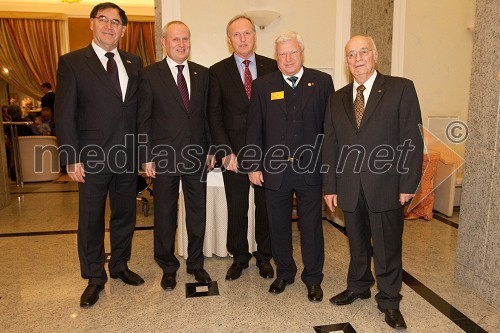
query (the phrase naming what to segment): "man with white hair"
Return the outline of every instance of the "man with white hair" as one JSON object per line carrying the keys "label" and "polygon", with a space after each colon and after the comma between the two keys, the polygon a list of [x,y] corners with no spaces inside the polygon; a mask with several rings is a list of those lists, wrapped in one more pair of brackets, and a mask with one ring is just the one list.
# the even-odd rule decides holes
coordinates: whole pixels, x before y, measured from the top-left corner
{"label": "man with white hair", "polygon": [[247,144],[245,157],[255,152],[260,155],[252,161],[244,157],[245,167],[249,172],[250,181],[254,184],[265,188],[266,201],[271,239],[272,254],[277,267],[277,277],[270,287],[269,292],[276,294],[283,292],[286,286],[294,282],[297,269],[293,256],[291,223],[292,215],[293,195],[297,196],[301,244],[304,267],[301,278],[306,285],[308,298],[312,303],[322,301],[323,294],[321,283],[323,278],[324,250],[321,203],[322,189],[322,178],[320,172],[321,161],[320,154],[323,135],[323,120],[328,99],[334,90],[331,76],[319,71],[303,67],[304,53],[304,45],[301,36],[295,32],[288,31],[283,33],[276,39],[275,44],[279,71],[257,78],[254,83],[247,123]]}

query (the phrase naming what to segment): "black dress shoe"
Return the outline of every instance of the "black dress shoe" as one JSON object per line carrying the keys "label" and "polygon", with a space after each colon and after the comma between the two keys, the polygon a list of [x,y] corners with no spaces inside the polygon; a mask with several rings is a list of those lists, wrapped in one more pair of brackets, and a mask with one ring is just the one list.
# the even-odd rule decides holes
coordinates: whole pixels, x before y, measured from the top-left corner
{"label": "black dress shoe", "polygon": [[269,261],[267,261],[257,260],[256,264],[259,269],[259,272],[260,276],[267,279],[268,278],[273,278],[274,276],[274,270],[272,266]]}
{"label": "black dress shoe", "polygon": [[321,302],[323,298],[323,291],[320,285],[313,285],[309,286],[308,284],[307,288],[308,292],[307,297],[308,295],[308,300],[312,302]]}
{"label": "black dress shoe", "polygon": [[205,271],[203,267],[201,268],[200,268],[192,270],[187,269],[187,273],[195,276],[195,280],[202,283],[211,283],[212,281],[210,275]]}
{"label": "black dress shoe", "polygon": [[125,270],[116,273],[112,273],[111,272],[110,277],[114,279],[120,279],[125,283],[129,285],[131,285],[138,286],[143,284],[144,280],[137,274],[127,268],[123,269]]}
{"label": "black dress shoe", "polygon": [[294,280],[288,281],[278,278],[274,280],[269,289],[269,292],[272,293],[277,294],[282,293],[285,289],[286,285],[293,284],[294,282]]}
{"label": "black dress shoe", "polygon": [[337,305],[346,305],[351,303],[357,299],[359,298],[362,299],[367,299],[371,297],[371,293],[370,290],[364,293],[359,294],[349,291],[347,289],[335,296],[330,299],[330,302]]}
{"label": "black dress shoe", "polygon": [[81,296],[80,302],[80,306],[84,308],[88,308],[95,304],[98,301],[99,297],[99,293],[104,289],[104,285],[95,285],[89,284],[86,288]]}
{"label": "black dress shoe", "polygon": [[176,284],[176,273],[164,273],[161,282],[161,287],[165,290],[172,290],[175,288]]}
{"label": "black dress shoe", "polygon": [[407,326],[404,319],[402,314],[401,313],[398,309],[384,309],[379,306],[376,307],[382,312],[385,313],[385,320],[388,325],[393,328],[398,329],[407,329]]}
{"label": "black dress shoe", "polygon": [[232,264],[228,270],[225,279],[228,280],[235,280],[239,278],[242,274],[243,269],[245,269],[249,267],[248,263],[243,264],[235,260],[234,260]]}

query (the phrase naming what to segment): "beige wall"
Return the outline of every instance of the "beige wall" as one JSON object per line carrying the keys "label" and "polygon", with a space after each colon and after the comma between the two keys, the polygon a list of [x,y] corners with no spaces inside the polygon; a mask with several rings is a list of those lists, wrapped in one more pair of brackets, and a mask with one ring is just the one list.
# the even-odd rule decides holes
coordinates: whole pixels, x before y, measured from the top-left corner
{"label": "beige wall", "polygon": [[404,76],[414,81],[419,96],[424,124],[426,124],[427,116],[458,116],[463,122],[467,119],[471,72],[472,42],[473,33],[471,29],[473,25],[475,5],[473,0],[407,0],[405,43],[404,54]]}
{"label": "beige wall", "polygon": [[231,54],[227,46],[226,29],[227,22],[234,16],[250,10],[272,10],[280,13],[281,17],[276,20],[263,30],[257,30],[257,53],[274,58],[274,40],[279,33],[286,30],[293,30],[298,32],[303,36],[305,47],[305,66],[321,69],[333,74],[334,64],[335,10],[335,1],[330,0],[326,1],[281,0],[265,1],[233,0],[213,0],[202,6],[198,0],[182,0],[180,10],[181,19],[190,27],[192,44],[191,59],[205,66],[209,66]]}

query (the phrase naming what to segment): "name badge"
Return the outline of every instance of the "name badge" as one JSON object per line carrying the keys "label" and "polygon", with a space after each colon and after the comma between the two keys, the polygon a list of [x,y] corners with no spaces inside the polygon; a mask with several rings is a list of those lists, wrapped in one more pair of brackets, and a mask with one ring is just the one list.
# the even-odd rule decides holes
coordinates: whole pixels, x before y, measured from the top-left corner
{"label": "name badge", "polygon": [[284,91],[279,91],[277,92],[272,92],[271,95],[271,100],[277,100],[284,99]]}

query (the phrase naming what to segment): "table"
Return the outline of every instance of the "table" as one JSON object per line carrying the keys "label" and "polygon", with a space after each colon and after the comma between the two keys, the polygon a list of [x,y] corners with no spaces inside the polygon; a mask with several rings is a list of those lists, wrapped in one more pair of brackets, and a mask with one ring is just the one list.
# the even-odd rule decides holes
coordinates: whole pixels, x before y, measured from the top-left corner
{"label": "table", "polygon": [[[205,257],[211,257],[214,255],[221,257],[225,257],[229,255],[226,247],[227,233],[227,207],[222,172],[220,168],[216,168],[207,175],[207,186],[206,229],[204,241],[203,252]],[[184,198],[182,193],[182,189],[180,189],[178,205],[177,238],[177,253],[181,256],[187,257],[188,240],[187,235],[187,230],[185,222],[185,213]],[[255,217],[254,192],[252,186],[249,193],[248,230],[248,240],[250,254],[258,249],[255,239],[255,234],[254,223]]]}
{"label": "table", "polygon": [[404,211],[405,219],[416,219],[422,217],[426,220],[431,220],[433,216],[434,194],[434,176],[436,172],[437,166],[440,156],[439,152],[429,150],[428,152],[423,155],[422,170],[422,174],[421,181],[415,195],[414,199],[410,203],[405,206]]}

